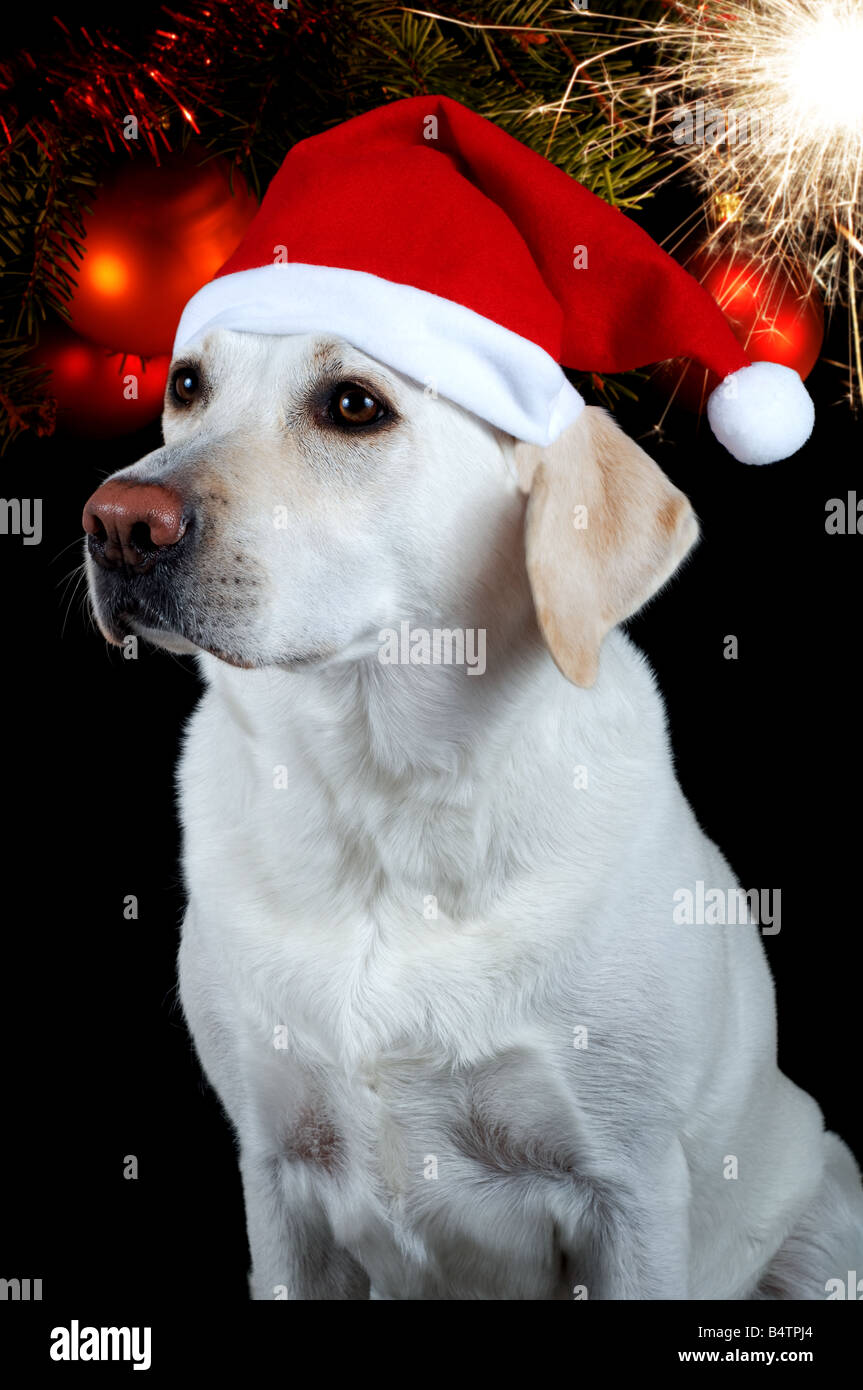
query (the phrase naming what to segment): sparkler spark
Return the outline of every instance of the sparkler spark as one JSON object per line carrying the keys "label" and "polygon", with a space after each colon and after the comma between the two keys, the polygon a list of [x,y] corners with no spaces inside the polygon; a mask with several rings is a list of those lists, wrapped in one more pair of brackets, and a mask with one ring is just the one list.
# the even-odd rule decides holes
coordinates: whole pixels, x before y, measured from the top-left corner
{"label": "sparkler spark", "polygon": [[[659,86],[668,100],[667,115],[689,171],[701,184],[721,224],[734,220],[731,233],[748,254],[779,275],[785,262],[803,270],[811,285],[819,287],[828,305],[839,303],[848,307],[850,348],[850,400],[863,399],[863,355],[857,302],[863,202],[863,0],[731,0],[697,5],[674,2],[669,19],[657,23]],[[694,102],[702,124],[687,144],[686,117]],[[722,218],[721,209],[736,206],[734,219]]]}
{"label": "sparkler spark", "polygon": [[[724,0],[716,6],[675,4],[673,19],[658,24],[660,85],[669,97],[672,133],[693,172],[711,195],[738,195],[744,208],[743,225],[763,257],[784,256],[802,265],[830,299],[842,296],[843,264],[860,235],[863,170],[863,0]],[[694,102],[702,119],[691,143],[687,143],[684,116]]]}

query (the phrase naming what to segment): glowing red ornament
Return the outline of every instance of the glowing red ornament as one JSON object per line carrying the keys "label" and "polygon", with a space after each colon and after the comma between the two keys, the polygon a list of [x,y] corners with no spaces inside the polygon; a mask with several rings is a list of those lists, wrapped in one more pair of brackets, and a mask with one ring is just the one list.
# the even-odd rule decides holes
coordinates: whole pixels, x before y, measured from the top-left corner
{"label": "glowing red ornament", "polygon": [[[824,337],[824,308],[817,291],[806,284],[802,273],[793,268],[752,264],[741,254],[704,248],[685,261],[686,269],[699,280],[721,309],[735,335],[752,361],[769,361],[794,368],[804,381],[818,360]],[[669,395],[673,394],[674,403],[695,411],[701,410],[720,378],[693,362],[679,359],[662,364],[653,377]]]}
{"label": "glowing red ornament", "polygon": [[64,327],[58,326],[43,330],[38,347],[32,351],[32,364],[48,367],[52,373],[47,387],[57,401],[57,427],[74,433],[97,437],[113,437],[133,432],[158,417],[161,411],[170,359],[167,354],[144,361],[140,356],[114,352],[84,340]]}
{"label": "glowing red ornament", "polygon": [[92,215],[85,215],[84,257],[75,275],[78,282],[70,307],[72,325],[77,332],[94,342],[148,356],[170,353],[179,316],[189,297],[213,276],[235,248],[257,208],[257,201],[237,171],[218,159],[200,166],[190,153],[155,166],[138,159],[123,170],[95,199]]}

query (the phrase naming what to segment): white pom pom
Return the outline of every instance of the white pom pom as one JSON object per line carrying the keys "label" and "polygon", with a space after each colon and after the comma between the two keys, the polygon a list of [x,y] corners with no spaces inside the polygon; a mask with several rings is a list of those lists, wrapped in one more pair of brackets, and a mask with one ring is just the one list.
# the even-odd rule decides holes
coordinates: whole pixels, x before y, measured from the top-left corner
{"label": "white pom pom", "polygon": [[763,361],[757,361],[729,375],[710,395],[707,406],[708,417],[713,434],[735,458],[747,464],[766,464],[786,458],[796,452],[811,435],[815,419],[814,405],[797,372],[790,367]]}

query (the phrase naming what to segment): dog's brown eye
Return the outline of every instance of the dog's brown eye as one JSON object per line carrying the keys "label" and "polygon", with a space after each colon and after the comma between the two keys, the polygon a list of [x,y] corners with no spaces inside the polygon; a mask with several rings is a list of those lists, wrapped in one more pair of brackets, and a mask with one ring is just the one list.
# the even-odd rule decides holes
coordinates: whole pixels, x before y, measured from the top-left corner
{"label": "dog's brown eye", "polygon": [[343,385],[338,388],[331,401],[331,411],[336,422],[351,425],[366,425],[382,418],[386,412],[382,404],[362,387],[353,385]]}
{"label": "dog's brown eye", "polygon": [[199,379],[197,373],[191,368],[180,368],[173,375],[171,385],[171,391],[174,398],[179,404],[187,405],[191,403],[197,398],[199,390]]}

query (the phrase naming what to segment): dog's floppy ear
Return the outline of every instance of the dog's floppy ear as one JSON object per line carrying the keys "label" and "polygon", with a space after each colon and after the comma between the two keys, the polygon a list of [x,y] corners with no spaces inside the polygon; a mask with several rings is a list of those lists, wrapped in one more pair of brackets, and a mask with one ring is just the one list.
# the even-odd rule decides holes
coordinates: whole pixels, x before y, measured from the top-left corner
{"label": "dog's floppy ear", "polygon": [[549,447],[517,443],[515,455],[520,485],[529,495],[525,525],[526,562],[539,625],[548,648],[562,673],[577,686],[590,687],[597,677],[600,645],[607,631],[636,612],[672,574],[698,537],[698,525],[688,500],[639,446],[626,436],[604,410],[587,406],[574,423]]}

